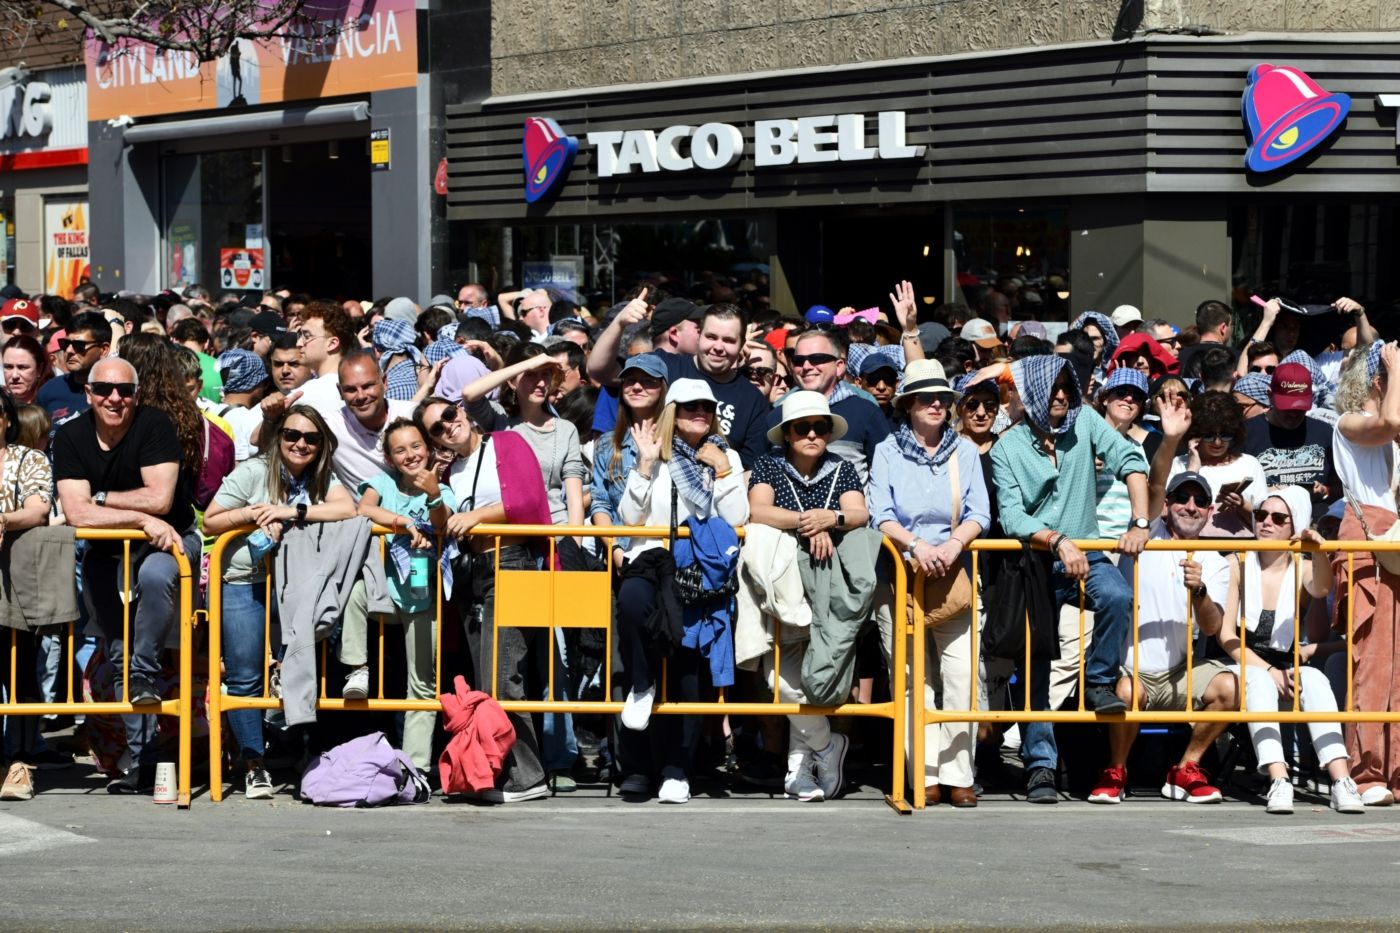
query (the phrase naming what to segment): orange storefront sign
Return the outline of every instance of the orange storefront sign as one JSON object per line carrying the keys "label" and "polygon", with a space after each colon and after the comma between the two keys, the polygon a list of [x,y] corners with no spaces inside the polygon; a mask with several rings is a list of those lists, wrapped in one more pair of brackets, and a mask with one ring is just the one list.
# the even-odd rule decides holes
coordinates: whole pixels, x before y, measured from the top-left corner
{"label": "orange storefront sign", "polygon": [[238,53],[201,66],[189,53],[162,51],[138,42],[109,46],[89,34],[86,50],[88,113],[91,120],[149,116],[312,99],[414,86],[418,71],[415,0],[352,0],[331,4],[314,0],[307,4],[308,18],[291,27],[289,36],[257,42],[239,41]]}

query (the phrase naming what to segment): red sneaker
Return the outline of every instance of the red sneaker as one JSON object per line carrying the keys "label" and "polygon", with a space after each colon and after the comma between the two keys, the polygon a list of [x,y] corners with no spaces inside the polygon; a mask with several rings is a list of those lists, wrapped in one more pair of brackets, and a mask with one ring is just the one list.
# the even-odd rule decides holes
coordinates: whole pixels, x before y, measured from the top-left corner
{"label": "red sneaker", "polygon": [[1126,768],[1122,766],[1110,766],[1103,769],[1092,791],[1087,798],[1088,802],[1102,804],[1118,804],[1122,802],[1124,789],[1126,784]]}
{"label": "red sneaker", "polygon": [[1217,803],[1222,800],[1221,792],[1209,782],[1206,774],[1196,762],[1188,762],[1182,765],[1174,766],[1168,772],[1166,781],[1161,790],[1162,796],[1174,800],[1197,804]]}

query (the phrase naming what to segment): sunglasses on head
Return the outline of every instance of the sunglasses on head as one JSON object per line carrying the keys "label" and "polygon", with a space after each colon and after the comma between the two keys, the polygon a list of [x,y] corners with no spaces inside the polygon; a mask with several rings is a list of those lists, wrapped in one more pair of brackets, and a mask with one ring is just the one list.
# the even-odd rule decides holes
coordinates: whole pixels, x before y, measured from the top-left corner
{"label": "sunglasses on head", "polygon": [[456,421],[459,416],[459,410],[457,406],[448,404],[442,411],[439,420],[432,425],[429,429],[429,435],[434,438],[441,438],[445,432],[445,425]]}
{"label": "sunglasses on head", "polygon": [[288,445],[303,442],[312,447],[320,447],[323,438],[321,433],[317,431],[303,431],[284,427],[280,432],[281,440]]}
{"label": "sunglasses on head", "polygon": [[1273,365],[1251,365],[1249,371],[1252,373],[1260,373],[1270,375],[1274,373],[1276,367]]}
{"label": "sunglasses on head", "polygon": [[1285,512],[1277,512],[1261,508],[1253,510],[1254,519],[1256,523],[1262,523],[1267,517],[1275,526],[1292,525],[1291,515]]}
{"label": "sunglasses on head", "polygon": [[685,412],[695,412],[699,411],[711,414],[715,412],[717,408],[716,402],[700,399],[677,403],[678,409]]}
{"label": "sunglasses on head", "polygon": [[988,414],[995,414],[999,409],[999,403],[997,400],[988,398],[973,398],[969,399],[965,399],[962,404],[965,411],[972,412],[982,411]]}
{"label": "sunglasses on head", "polygon": [[789,357],[794,367],[799,367],[809,364],[815,366],[819,366],[837,362],[839,358],[833,354],[823,353],[817,353],[801,355],[793,353]]}
{"label": "sunglasses on head", "polygon": [[823,419],[816,420],[805,420],[792,422],[789,427],[793,434],[798,437],[805,437],[812,435],[819,437],[826,437],[832,433],[833,426],[830,421]]}
{"label": "sunglasses on head", "polygon": [[114,390],[123,399],[131,399],[137,391],[137,384],[128,382],[88,382],[88,389],[96,398],[108,398]]}
{"label": "sunglasses on head", "polygon": [[99,345],[97,342],[66,338],[62,338],[57,341],[58,348],[62,351],[70,350],[74,353],[79,355],[83,354],[93,347]]}
{"label": "sunglasses on head", "polygon": [[1212,503],[1208,496],[1203,493],[1196,493],[1183,491],[1179,491],[1174,493],[1169,497],[1169,501],[1175,505],[1184,505],[1188,503],[1194,503],[1197,508],[1206,509],[1210,507]]}

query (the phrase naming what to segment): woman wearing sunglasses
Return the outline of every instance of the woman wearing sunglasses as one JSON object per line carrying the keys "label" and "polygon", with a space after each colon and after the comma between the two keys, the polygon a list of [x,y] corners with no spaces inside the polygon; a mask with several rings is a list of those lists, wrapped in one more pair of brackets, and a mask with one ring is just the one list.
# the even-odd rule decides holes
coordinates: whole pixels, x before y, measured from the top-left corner
{"label": "woman wearing sunglasses", "polygon": [[1202,538],[1253,538],[1253,508],[1266,493],[1267,485],[1261,465],[1255,457],[1244,452],[1245,428],[1243,414],[1230,392],[1209,391],[1191,400],[1189,426],[1186,437],[1188,451],[1175,456],[1168,479],[1180,472],[1191,471],[1200,473],[1217,493],[1210,517],[1201,534]]}
{"label": "woman wearing sunglasses", "polygon": [[[1139,369],[1119,367],[1110,372],[1098,398],[1096,408],[1112,428],[1142,449],[1149,464],[1160,445],[1160,436],[1147,431],[1141,424],[1148,397],[1148,379]],[[1097,475],[1097,518],[1101,534],[1107,538],[1118,538],[1126,532],[1132,519],[1132,512],[1126,485],[1110,472],[1102,470]]]}
{"label": "woman wearing sunglasses", "polygon": [[[829,443],[843,437],[847,429],[846,419],[831,412],[827,399],[818,392],[801,390],[789,394],[782,405],[782,421],[768,432],[769,442],[783,447],[783,456],[764,455],[754,462],[748,495],[752,522],[795,534],[800,557],[814,564],[829,560],[848,530],[866,528],[870,517],[859,477],[853,465],[829,451]],[[785,787],[787,795],[804,803],[834,798],[841,790],[848,739],[832,731],[826,716],[791,715]],[[784,626],[777,677],[780,701],[806,703],[801,674],[810,633],[799,626]],[[803,575],[804,595],[811,605],[822,599],[834,606],[829,592],[808,589],[808,575]],[[764,670],[770,690],[774,682],[773,653],[763,654]],[[855,621],[857,625],[868,618],[869,596]],[[767,570],[767,561],[754,566]],[[747,556],[754,556],[752,543]]]}
{"label": "woman wearing sunglasses", "polygon": [[[225,684],[231,696],[260,697],[266,668],[265,620],[268,612],[265,557],[272,554],[288,522],[335,522],[355,516],[355,500],[333,475],[331,465],[336,443],[319,411],[307,405],[295,405],[272,427],[262,453],[239,464],[223,482],[205,513],[204,531],[214,537],[241,526],[258,525],[254,532],[236,537],[225,550],[223,564],[217,571],[222,575],[222,641]],[[271,799],[274,790],[264,764],[263,714],[261,710],[232,710],[226,714],[245,770],[244,792],[249,799]]]}
{"label": "woman wearing sunglasses", "polygon": [[[957,397],[937,360],[917,360],[906,366],[903,388],[893,401],[900,421],[897,431],[877,446],[871,469],[870,496],[876,527],[905,552],[912,570],[924,574],[924,599],[929,643],[913,648],[929,654],[924,692],[927,708],[936,708],[936,693],[940,691],[947,705],[957,709],[970,700],[975,686],[970,603],[970,561],[963,552],[990,524],[988,493],[976,444],[954,431],[951,419]],[[974,727],[970,722],[925,726],[924,795],[930,805],[946,799],[955,807],[976,807],[972,765]],[[887,662],[892,653],[893,621],[889,610],[878,612]],[[934,671],[941,671],[941,690],[935,691]],[[912,740],[906,737],[906,749],[912,749]]]}
{"label": "woman wearing sunglasses", "polygon": [[[592,524],[610,527],[621,522],[618,507],[625,492],[627,476],[636,466],[638,450],[633,434],[634,426],[654,430],[664,405],[668,372],[665,362],[652,352],[629,357],[623,365],[619,379],[619,402],[617,419],[612,431],[599,437],[595,445],[590,507]],[[612,539],[614,569],[620,569],[627,545],[626,539]]]}
{"label": "woman wearing sunglasses", "polygon": [[[457,511],[447,518],[445,529],[452,573],[443,577],[444,598],[456,598],[473,664],[472,681],[481,690],[494,693],[497,699],[524,700],[539,695],[531,689],[535,671],[547,665],[545,629],[495,626],[496,564],[503,570],[541,570],[547,547],[544,538],[503,535],[498,538],[469,535],[478,524],[549,525],[552,519],[539,460],[524,437],[511,430],[484,435],[459,406],[440,397],[429,397],[415,409],[414,419],[434,445],[453,456],[444,477],[457,502]],[[511,803],[545,797],[549,792],[535,729],[530,714],[510,713],[517,738],[495,786],[476,795],[489,803]],[[457,549],[471,556],[461,559],[453,555]]]}
{"label": "woman wearing sunglasses", "polygon": [[[1241,650],[1239,626],[1226,623],[1215,636],[1221,650],[1237,663],[1246,664],[1246,704],[1249,711],[1274,711],[1286,704],[1291,709],[1297,675],[1299,708],[1307,712],[1337,712],[1337,702],[1324,672],[1308,664],[1319,646],[1312,644],[1300,646],[1295,669],[1294,642],[1298,636],[1299,588],[1313,599],[1325,599],[1332,583],[1329,554],[1316,549],[1295,566],[1292,555],[1283,551],[1243,553],[1238,591],[1246,641]],[[1313,505],[1309,491],[1295,485],[1271,488],[1254,513],[1255,530],[1260,541],[1323,543],[1322,537],[1310,526]],[[1331,808],[1344,813],[1364,813],[1363,799],[1349,774],[1349,763],[1340,722],[1315,722],[1307,724],[1319,762],[1331,777]],[[1266,806],[1269,813],[1293,813],[1293,785],[1290,781],[1278,722],[1251,722],[1248,726],[1260,769],[1270,780]]]}
{"label": "woman wearing sunglasses", "polygon": [[[667,391],[666,403],[655,423],[643,422],[633,426],[630,433],[637,452],[637,462],[629,472],[618,508],[619,519],[626,525],[671,526],[674,502],[676,523],[717,517],[736,528],[748,522],[749,510],[740,455],[727,444],[716,418],[717,401],[707,382],[697,379],[676,379]],[[620,718],[627,729],[648,732],[653,745],[653,765],[660,765],[659,799],[665,803],[684,804],[690,797],[689,778],[701,728],[699,716],[667,716],[655,724],[650,713],[661,683],[661,642],[647,625],[659,596],[652,579],[626,570],[617,595],[617,639],[631,687]],[[701,701],[703,686],[716,681],[708,655],[723,647],[712,642],[703,654],[700,647],[675,646],[667,660],[668,701]],[[666,547],[664,538],[633,538],[623,554],[629,564],[641,564],[648,550]]]}

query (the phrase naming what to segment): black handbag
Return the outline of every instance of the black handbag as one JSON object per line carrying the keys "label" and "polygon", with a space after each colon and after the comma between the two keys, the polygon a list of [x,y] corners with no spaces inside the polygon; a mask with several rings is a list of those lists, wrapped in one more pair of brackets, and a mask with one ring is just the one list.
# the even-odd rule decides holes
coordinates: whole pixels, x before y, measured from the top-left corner
{"label": "black handbag", "polygon": [[[738,592],[738,575],[737,570],[728,577],[720,590],[706,589],[703,572],[699,562],[693,562],[685,567],[676,567],[674,579],[680,596],[681,604],[687,607],[702,607],[732,599]],[[678,532],[678,493],[673,482],[671,490],[670,550],[674,553]]]}
{"label": "black handbag", "polygon": [[990,583],[984,587],[983,598],[986,614],[981,641],[984,656],[1006,658],[1023,662],[1025,657],[1027,618],[1030,623],[1032,659],[1057,660],[1060,656],[1056,607],[1050,583],[1051,554],[1033,550],[1029,542],[1022,540],[1020,554],[1010,553],[1000,562]]}

